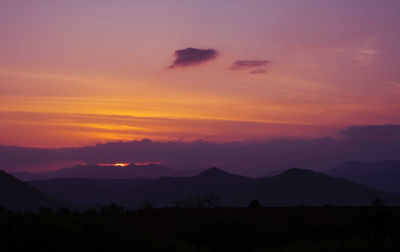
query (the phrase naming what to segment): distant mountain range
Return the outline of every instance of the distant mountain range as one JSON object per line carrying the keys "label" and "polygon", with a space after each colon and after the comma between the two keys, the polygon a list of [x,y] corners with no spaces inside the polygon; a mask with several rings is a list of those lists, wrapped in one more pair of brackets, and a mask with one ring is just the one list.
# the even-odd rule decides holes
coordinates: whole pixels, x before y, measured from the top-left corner
{"label": "distant mountain range", "polygon": [[328,171],[324,173],[331,176],[346,179],[378,189],[384,191],[394,194],[400,194],[400,161],[384,161],[373,163],[364,163],[352,161],[344,164]]}
{"label": "distant mountain range", "polygon": [[70,206],[44,193],[26,183],[22,182],[11,175],[1,170],[0,171],[0,206],[7,209],[18,210],[37,210],[38,207],[47,207],[56,208],[67,207]]}
{"label": "distant mountain range", "polygon": [[[126,166],[82,165],[77,165],[72,167],[54,171],[42,172],[38,173],[20,172],[11,173],[12,175],[24,181],[60,178],[93,179],[100,179],[104,180],[113,179],[128,179],[143,178],[152,179],[166,177],[190,177],[200,174],[203,170],[196,169],[188,170],[175,170],[165,166],[157,164],[139,165],[131,164]],[[364,163],[352,161],[343,164],[333,169],[323,172],[332,177],[342,178],[380,190],[393,194],[400,195],[400,161],[385,161],[373,163]],[[274,177],[282,173],[285,170],[276,170],[267,174],[268,177]]]}
{"label": "distant mountain range", "polygon": [[130,207],[140,207],[144,201],[149,201],[157,207],[173,206],[174,202],[201,194],[211,194],[218,195],[228,206],[247,206],[251,200],[257,199],[265,206],[291,206],[308,205],[312,206],[335,205],[369,205],[371,201],[377,198],[381,198],[388,204],[393,204],[397,205],[400,201],[399,197],[362,185],[357,184],[344,179],[334,178],[324,174],[308,170],[296,169],[289,169],[274,177],[252,178],[231,174],[216,168],[211,168],[195,176],[189,177],[166,177],[154,179],[137,178],[133,179],[85,179],[65,178],[30,181],[30,185],[37,188],[46,193],[67,202],[80,205],[96,204],[103,205],[113,202]]}
{"label": "distant mountain range", "polygon": [[72,167],[59,170],[36,173],[22,172],[16,172],[11,174],[24,181],[44,179],[63,178],[80,178],[103,179],[120,179],[143,178],[156,178],[170,176],[170,177],[193,176],[198,174],[203,170],[174,170],[164,166],[156,164],[140,165],[131,164],[126,166],[115,166],[93,165],[77,165]]}

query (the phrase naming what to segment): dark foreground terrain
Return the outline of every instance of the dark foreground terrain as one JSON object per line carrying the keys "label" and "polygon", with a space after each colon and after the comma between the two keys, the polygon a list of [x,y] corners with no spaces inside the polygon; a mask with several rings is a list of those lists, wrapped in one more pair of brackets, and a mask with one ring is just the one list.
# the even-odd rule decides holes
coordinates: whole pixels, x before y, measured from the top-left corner
{"label": "dark foreground terrain", "polygon": [[116,205],[105,207],[98,211],[89,211],[82,213],[65,210],[56,213],[43,208],[39,213],[14,213],[3,209],[0,213],[0,237],[1,251],[308,251],[400,251],[400,208],[379,206],[363,207],[308,207],[264,208],[256,206],[245,208],[173,208],[153,209],[149,204],[145,210],[127,211]]}

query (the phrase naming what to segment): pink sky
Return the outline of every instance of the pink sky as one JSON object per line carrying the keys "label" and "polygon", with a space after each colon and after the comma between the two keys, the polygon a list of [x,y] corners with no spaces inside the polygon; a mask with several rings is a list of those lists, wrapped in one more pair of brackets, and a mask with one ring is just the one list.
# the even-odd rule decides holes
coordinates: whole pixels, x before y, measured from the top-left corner
{"label": "pink sky", "polygon": [[[332,0],[328,1],[306,0],[240,1],[132,1],[124,0],[36,1],[2,0],[0,6],[0,144],[47,147],[78,146],[109,141],[143,139],[189,141],[199,139],[213,141],[260,140],[280,138],[312,138],[336,135],[337,131],[352,125],[387,124],[400,124],[400,52],[399,17],[400,2],[396,0]],[[217,57],[196,65],[167,69],[174,62],[174,52],[188,47],[218,50]],[[267,60],[266,73],[251,74],[252,69],[231,70],[232,63],[241,60]]]}

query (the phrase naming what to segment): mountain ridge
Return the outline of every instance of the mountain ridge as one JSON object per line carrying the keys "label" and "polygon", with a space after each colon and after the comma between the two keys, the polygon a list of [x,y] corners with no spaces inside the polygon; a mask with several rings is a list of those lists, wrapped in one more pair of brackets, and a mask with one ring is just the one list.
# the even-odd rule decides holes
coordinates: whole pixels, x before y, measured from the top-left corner
{"label": "mountain ridge", "polygon": [[324,172],[326,174],[331,176],[336,177],[347,179],[355,182],[361,184],[381,190],[394,194],[400,195],[400,186],[399,182],[400,174],[400,161],[396,160],[386,160],[378,162],[369,163],[354,161],[347,162],[334,168]]}
{"label": "mountain ridge", "polygon": [[[257,178],[251,178],[229,173],[219,169],[211,168],[196,176],[188,177],[165,177],[153,179],[92,180],[59,179],[31,181],[30,184],[54,196],[76,204],[107,204],[113,202],[130,207],[138,207],[145,201],[149,201],[158,207],[171,206],[171,202],[175,202],[195,195],[210,194],[218,195],[232,206],[246,206],[251,200],[256,199],[266,206],[327,205],[367,205],[376,198],[381,198],[389,204],[396,204],[400,201],[399,197],[339,178],[334,178],[318,172],[302,169],[290,169],[275,177]],[[73,192],[77,187],[80,191],[79,195]]]}
{"label": "mountain ridge", "polygon": [[7,209],[18,210],[37,210],[38,207],[43,207],[58,208],[65,207],[69,206],[69,205],[54,198],[44,193],[38,189],[26,183],[19,180],[18,179],[2,170],[0,170],[0,207],[3,207]]}

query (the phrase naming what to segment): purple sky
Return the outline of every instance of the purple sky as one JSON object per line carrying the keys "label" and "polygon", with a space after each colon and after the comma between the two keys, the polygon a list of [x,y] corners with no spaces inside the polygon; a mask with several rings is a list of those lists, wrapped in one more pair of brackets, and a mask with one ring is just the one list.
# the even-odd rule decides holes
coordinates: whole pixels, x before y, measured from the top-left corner
{"label": "purple sky", "polygon": [[[398,30],[400,22],[400,0],[335,0],[185,1],[72,0],[68,1],[43,0],[39,1],[1,0],[0,8],[0,146],[41,147],[46,149],[20,149],[1,147],[0,158],[6,170],[49,169],[78,162],[134,162],[165,161],[174,168],[182,169],[190,165],[205,168],[210,165],[218,165],[233,170],[247,170],[252,174],[293,166],[321,169],[354,159],[369,161],[386,158],[396,159],[400,118],[400,34]],[[119,152],[111,148],[108,155],[100,152],[107,160],[92,159],[85,150],[93,148],[75,148],[73,154],[53,155],[52,151],[59,153],[60,149],[51,148],[92,146],[116,141],[126,156],[117,156]],[[146,158],[132,155],[140,151]],[[148,145],[141,139],[152,139]]]}
{"label": "purple sky", "polygon": [[[48,147],[80,146],[112,141],[127,141],[147,138],[159,141],[191,141],[199,139],[216,142],[299,138],[338,137],[337,131],[353,125],[399,124],[400,65],[400,36],[398,31],[400,2],[396,0],[338,0],[322,1],[312,0],[232,1],[132,1],[125,0],[107,1],[55,1],[51,0],[35,1],[2,0],[0,4],[0,130],[0,144]],[[240,68],[234,67],[237,62],[243,62]],[[268,62],[264,65],[251,64],[255,62]]]}

